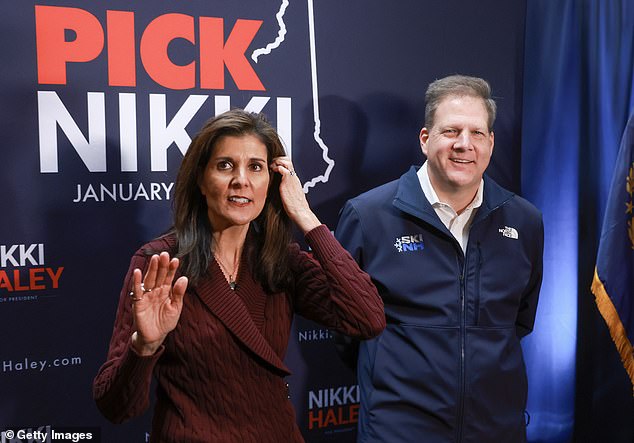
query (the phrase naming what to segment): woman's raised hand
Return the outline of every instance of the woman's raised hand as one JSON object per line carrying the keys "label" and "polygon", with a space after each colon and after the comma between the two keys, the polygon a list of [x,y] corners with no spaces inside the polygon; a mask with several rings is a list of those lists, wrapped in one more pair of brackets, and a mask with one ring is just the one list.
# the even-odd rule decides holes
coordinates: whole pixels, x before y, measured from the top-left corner
{"label": "woman's raised hand", "polygon": [[153,255],[150,260],[149,266],[144,277],[139,269],[133,270],[133,288],[130,295],[133,302],[132,307],[135,331],[132,337],[132,346],[138,354],[146,356],[154,354],[163,342],[168,333],[176,327],[183,307],[183,299],[188,283],[187,277],[182,276],[172,285],[179,263],[177,258],[170,259],[168,252],[163,252],[159,255]]}
{"label": "woman's raised hand", "polygon": [[302,230],[304,234],[322,224],[311,210],[302,187],[301,182],[295,172],[291,160],[287,157],[276,157],[270,166],[271,170],[282,175],[282,179],[280,185],[280,194],[285,210],[293,222]]}

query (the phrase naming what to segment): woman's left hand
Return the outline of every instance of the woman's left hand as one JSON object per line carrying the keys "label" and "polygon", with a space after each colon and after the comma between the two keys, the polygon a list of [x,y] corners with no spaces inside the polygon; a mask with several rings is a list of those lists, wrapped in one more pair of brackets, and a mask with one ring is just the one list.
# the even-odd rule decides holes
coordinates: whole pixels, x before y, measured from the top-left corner
{"label": "woman's left hand", "polygon": [[280,194],[285,210],[291,219],[305,234],[321,224],[319,220],[310,208],[308,203],[300,181],[295,172],[291,160],[287,157],[276,157],[270,166],[272,171],[281,174]]}

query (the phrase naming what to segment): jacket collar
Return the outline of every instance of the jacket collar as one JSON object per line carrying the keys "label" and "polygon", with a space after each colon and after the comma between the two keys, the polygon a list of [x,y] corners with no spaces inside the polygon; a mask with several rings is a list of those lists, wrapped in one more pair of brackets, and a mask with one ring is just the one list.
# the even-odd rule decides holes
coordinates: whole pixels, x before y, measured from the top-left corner
{"label": "jacket collar", "polygon": [[[406,173],[401,176],[398,182],[397,190],[393,202],[394,206],[403,211],[430,224],[440,230],[448,234],[450,233],[438,217],[433,208],[425,196],[421,188],[417,173],[417,168],[413,166]],[[479,208],[473,221],[475,223],[486,217],[493,211],[504,204],[515,195],[500,186],[485,174],[483,178],[484,180],[484,188],[483,201],[481,207]]]}
{"label": "jacket collar", "polygon": [[247,261],[243,254],[240,267],[246,272],[239,272],[237,284],[238,290],[231,290],[228,284],[219,285],[215,282],[221,281],[223,284],[225,279],[219,267],[214,260],[210,265],[211,278],[205,278],[198,284],[194,291],[202,301],[209,309],[238,340],[259,357],[272,366],[283,375],[290,375],[291,373],[280,357],[274,350],[255,324],[246,306],[236,291],[253,292],[263,291],[260,286],[252,278]]}

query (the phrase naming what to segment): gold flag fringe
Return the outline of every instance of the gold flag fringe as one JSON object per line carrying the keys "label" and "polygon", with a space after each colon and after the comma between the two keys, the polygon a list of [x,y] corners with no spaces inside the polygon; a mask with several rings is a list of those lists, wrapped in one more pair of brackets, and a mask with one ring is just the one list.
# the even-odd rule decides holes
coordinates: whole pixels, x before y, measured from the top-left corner
{"label": "gold flag fringe", "polygon": [[615,308],[605,288],[598,275],[596,267],[595,268],[594,276],[591,288],[592,292],[595,296],[597,306],[609,329],[611,337],[615,344],[620,355],[622,361],[631,381],[633,390],[632,394],[634,395],[634,352],[633,347],[628,338],[625,329]]}

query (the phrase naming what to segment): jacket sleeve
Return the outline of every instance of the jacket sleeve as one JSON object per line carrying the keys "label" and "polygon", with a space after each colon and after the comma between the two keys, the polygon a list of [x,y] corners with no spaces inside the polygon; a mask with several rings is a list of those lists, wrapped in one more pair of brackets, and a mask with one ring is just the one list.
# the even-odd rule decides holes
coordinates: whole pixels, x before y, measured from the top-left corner
{"label": "jacket sleeve", "polygon": [[322,324],[329,328],[351,336],[366,339],[376,336],[385,328],[385,319],[382,301],[369,276],[363,272],[349,254],[337,241],[324,224],[307,233],[306,239],[312,250],[312,256],[298,249],[292,254],[291,265],[295,278],[294,308],[297,313],[307,318]]}
{"label": "jacket sleeve", "polygon": [[[341,211],[339,221],[335,233],[337,239],[343,247],[347,250],[362,269],[364,265],[363,246],[363,231],[360,218],[352,203],[349,200]],[[346,366],[356,371],[359,352],[360,341],[354,338],[340,333],[333,333],[335,347],[340,358]]]}
{"label": "jacket sleeve", "polygon": [[363,256],[363,231],[360,217],[351,202],[349,200],[341,211],[339,221],[335,233],[335,238],[339,241],[343,248],[347,250],[363,270],[364,265]]}
{"label": "jacket sleeve", "polygon": [[163,352],[163,346],[151,357],[140,357],[131,347],[131,338],[133,331],[133,319],[130,299],[128,294],[132,286],[132,276],[134,268],[138,268],[144,271],[148,263],[148,258],[140,251],[133,257],[121,291],[111,340],[106,361],[99,370],[93,383],[93,396],[100,411],[109,420],[115,423],[120,423],[143,413],[149,405],[149,395],[153,368]]}
{"label": "jacket sleeve", "polygon": [[543,274],[544,225],[543,227],[543,220],[540,215],[539,223],[535,233],[533,255],[531,259],[532,267],[531,277],[525,291],[522,296],[516,321],[516,334],[520,339],[532,332],[535,320],[536,313]]}

